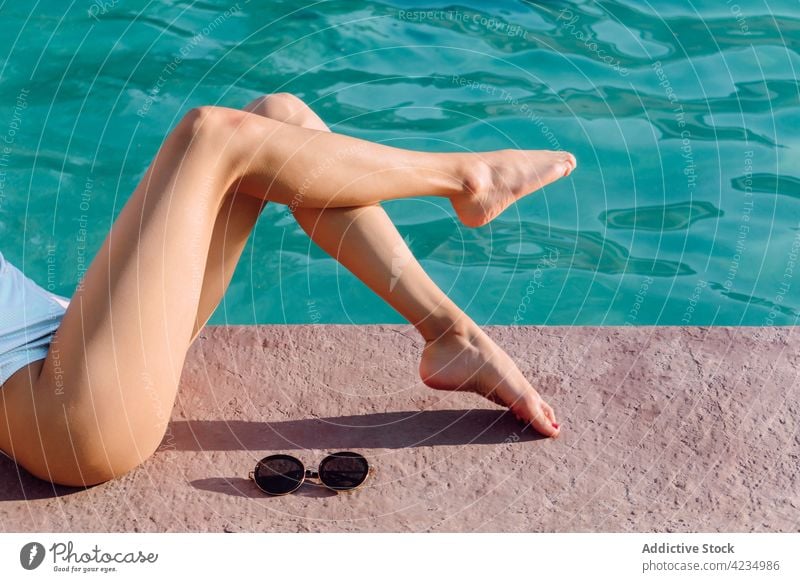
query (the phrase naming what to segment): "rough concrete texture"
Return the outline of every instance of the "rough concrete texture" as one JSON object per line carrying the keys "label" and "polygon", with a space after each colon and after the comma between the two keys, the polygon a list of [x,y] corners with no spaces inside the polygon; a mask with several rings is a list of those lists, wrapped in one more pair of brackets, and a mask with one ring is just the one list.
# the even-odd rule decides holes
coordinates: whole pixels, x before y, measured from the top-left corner
{"label": "rough concrete texture", "polygon": [[[120,479],[85,490],[57,488],[29,476],[4,457],[0,462],[0,528],[4,531],[285,531],[800,531],[800,455],[797,332],[792,328],[664,328],[490,327],[487,332],[508,351],[556,409],[563,428],[560,439],[539,439],[496,405],[471,394],[432,391],[421,384],[416,373],[421,343],[407,326],[262,326],[206,328],[189,353],[170,429],[159,452],[140,467]],[[264,496],[246,476],[260,457],[280,451],[292,453],[313,466],[329,451],[361,450],[378,470],[365,488],[340,495],[307,483],[293,495],[274,498]]]}

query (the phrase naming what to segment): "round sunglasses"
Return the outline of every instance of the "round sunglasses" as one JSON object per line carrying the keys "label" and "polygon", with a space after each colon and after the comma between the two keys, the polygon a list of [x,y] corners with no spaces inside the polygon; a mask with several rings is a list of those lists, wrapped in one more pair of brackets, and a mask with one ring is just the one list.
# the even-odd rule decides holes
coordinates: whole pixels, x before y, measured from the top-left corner
{"label": "round sunglasses", "polygon": [[278,454],[268,456],[260,460],[249,476],[262,491],[270,495],[286,495],[298,489],[306,479],[318,479],[326,487],[335,491],[351,491],[361,486],[373,471],[365,457],[358,453],[343,451],[326,456],[319,465],[317,471],[308,470],[300,460],[290,455]]}

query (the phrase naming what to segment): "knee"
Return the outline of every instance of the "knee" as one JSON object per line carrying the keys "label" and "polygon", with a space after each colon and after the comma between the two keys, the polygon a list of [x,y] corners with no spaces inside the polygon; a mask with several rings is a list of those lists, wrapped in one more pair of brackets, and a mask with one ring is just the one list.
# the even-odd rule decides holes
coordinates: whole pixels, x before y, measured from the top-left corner
{"label": "knee", "polygon": [[223,196],[227,188],[229,179],[240,169],[240,161],[250,153],[253,134],[249,129],[252,124],[247,123],[251,115],[241,110],[214,106],[199,106],[188,111],[172,131],[159,153],[159,159],[166,159],[168,164],[173,165],[175,159],[179,159],[182,168],[192,168],[191,160],[201,160],[195,164],[203,167],[207,172],[208,180],[217,179],[221,186],[210,191]]}
{"label": "knee", "polygon": [[185,114],[175,129],[177,134],[193,143],[202,142],[207,135],[218,144],[222,133],[228,131],[233,131],[244,122],[245,113],[236,109],[214,106],[200,106],[191,109]]}
{"label": "knee", "polygon": [[118,451],[105,451],[103,455],[98,455],[92,452],[87,453],[79,452],[74,455],[70,462],[64,463],[49,470],[46,476],[36,475],[57,484],[76,487],[86,487],[101,484],[121,477],[136,468],[153,455],[156,448],[148,449],[137,448],[132,450]]}
{"label": "knee", "polygon": [[308,107],[301,99],[290,93],[281,92],[262,96],[250,102],[244,109],[246,111],[281,121],[291,121],[294,123],[299,123],[308,111]]}
{"label": "knee", "polygon": [[[60,485],[79,487],[92,486],[119,478],[137,467],[152,456],[160,445],[166,431],[156,427],[144,433],[132,434],[123,423],[117,423],[116,427],[108,427],[103,430],[87,430],[85,426],[67,430],[67,439],[61,439],[61,443],[43,443],[44,456],[43,463],[35,463],[31,466],[25,466],[29,471],[38,477]],[[69,443],[64,451],[64,442]]]}

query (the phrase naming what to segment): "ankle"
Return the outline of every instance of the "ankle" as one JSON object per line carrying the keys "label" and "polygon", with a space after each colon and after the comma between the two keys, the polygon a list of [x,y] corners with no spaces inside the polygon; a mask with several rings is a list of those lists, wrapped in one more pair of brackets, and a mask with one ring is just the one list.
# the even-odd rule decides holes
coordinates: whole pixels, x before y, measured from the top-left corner
{"label": "ankle", "polygon": [[467,156],[459,173],[461,184],[461,189],[460,196],[472,197],[482,195],[491,189],[493,171],[490,164],[479,158],[477,154]]}
{"label": "ankle", "polygon": [[444,339],[455,339],[459,338],[469,340],[475,336],[480,330],[476,323],[469,318],[466,314],[461,313],[456,316],[431,314],[427,319],[416,326],[426,343]]}

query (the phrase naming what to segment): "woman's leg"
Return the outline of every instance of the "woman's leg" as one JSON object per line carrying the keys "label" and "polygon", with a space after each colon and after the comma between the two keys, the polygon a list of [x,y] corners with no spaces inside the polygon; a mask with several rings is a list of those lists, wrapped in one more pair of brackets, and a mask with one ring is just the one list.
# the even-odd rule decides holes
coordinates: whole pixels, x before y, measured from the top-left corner
{"label": "woman's leg", "polygon": [[202,112],[191,111],[167,137],[150,167],[119,215],[72,298],[37,378],[30,384],[21,383],[3,387],[3,409],[9,442],[3,447],[27,470],[44,479],[69,485],[95,484],[123,473],[150,455],[159,444],[167,425],[197,309],[212,231],[234,177],[224,145],[215,144],[209,135],[222,133],[220,120],[212,120]]}
{"label": "woman's leg", "polygon": [[[510,408],[518,417],[533,421],[534,427],[547,436],[557,436],[558,427],[552,408],[544,403],[510,358],[434,283],[417,261],[382,207],[377,204],[362,207],[321,209],[299,207],[293,213],[300,225],[319,246],[336,259],[416,327],[426,342],[420,369],[423,380],[433,388],[469,390],[474,391]],[[322,131],[330,131],[326,124],[301,100],[289,94],[283,93],[259,98],[244,109],[280,121]]]}
{"label": "woman's leg", "polygon": [[200,331],[206,324],[223,299],[245,246],[261,212],[266,205],[266,201],[241,193],[235,193],[227,197],[213,229],[202,286],[197,315],[190,343],[194,342]]}
{"label": "woman's leg", "polygon": [[[439,338],[446,330],[458,330],[462,320],[474,324],[430,279],[415,259],[384,211],[375,201],[406,196],[385,188],[383,179],[377,183],[383,199],[359,192],[366,201],[363,205],[346,206],[352,199],[347,191],[339,192],[325,204],[306,195],[320,176],[365,148],[372,148],[376,144],[345,138],[351,145],[334,148],[297,178],[295,174],[281,168],[281,177],[273,183],[270,198],[287,204],[304,230],[324,249],[337,259],[416,327],[427,341]],[[491,204],[483,201],[488,189],[481,177],[487,167],[499,190],[510,192],[506,186],[509,181],[519,183],[523,174],[527,175],[527,187],[516,187],[515,200],[528,188],[536,189],[575,168],[575,158],[566,152],[508,150],[503,152],[490,152],[477,156],[445,156],[459,159],[470,170],[452,175],[452,159],[444,169],[451,185],[467,185],[468,194],[458,199],[451,199],[455,208],[463,211],[461,218],[479,225],[500,213],[494,200]],[[197,318],[192,336],[192,342],[211,316],[224,295],[251,230],[262,208],[259,204],[264,194],[256,190],[249,201],[242,193],[253,186],[249,180],[240,184],[237,194],[228,200],[214,229]],[[319,132],[331,133],[326,124],[301,100],[287,93],[263,96],[249,104],[243,110],[280,122]],[[403,263],[404,277],[387,279],[386,274],[377,266]],[[400,157],[409,156],[420,164],[420,153],[392,148],[382,148]],[[297,189],[293,194],[278,186],[279,181],[293,182]],[[363,249],[370,249],[371,261],[347,260],[363,254]],[[347,246],[353,251],[340,253],[344,232],[350,233]],[[425,167],[438,167],[442,172],[442,165],[430,164],[429,155],[423,154]],[[529,162],[525,169],[514,168],[514,163]],[[370,171],[398,171],[393,166]],[[355,216],[360,216],[358,226],[354,226]],[[493,205],[493,213],[486,212]]]}
{"label": "woman's leg", "polygon": [[[294,212],[295,219],[316,243],[340,262],[416,327],[426,342],[420,369],[424,381],[435,388],[474,391],[510,408],[519,418],[535,418],[534,427],[545,435],[555,436],[558,432],[554,413],[527,381],[516,366],[430,278],[417,261],[382,207],[376,204],[362,207],[320,209],[299,207]],[[193,338],[197,335],[222,300],[248,237],[262,208],[261,199],[239,194],[229,197],[215,224]],[[291,94],[281,93],[262,97],[250,103],[244,110],[279,121],[321,131],[330,131],[326,124],[303,102]],[[470,360],[478,368],[467,374]]]}
{"label": "woman's leg", "polygon": [[[74,295],[39,375],[29,390],[19,385],[4,387],[3,415],[10,442],[6,448],[21,465],[40,477],[59,483],[77,485],[101,482],[131,470],[156,449],[166,429],[184,359],[194,331],[213,229],[227,198],[235,188],[257,198],[319,208],[376,202],[382,198],[446,194],[467,221],[489,216],[514,196],[549,177],[568,172],[574,163],[562,155],[510,151],[478,155],[407,152],[333,134],[301,128],[226,108],[205,107],[192,110],[169,136],[116,221]],[[389,194],[378,173],[396,180],[397,194]],[[519,192],[506,186],[516,179]],[[302,177],[316,167],[311,180]],[[328,163],[335,153],[339,163]],[[488,169],[490,181],[482,180]]]}
{"label": "woman's leg", "polygon": [[238,168],[241,175],[238,190],[263,198],[265,186],[269,189],[269,199],[287,205],[291,209],[365,206],[387,200],[421,196],[441,196],[449,199],[461,221],[468,226],[481,226],[492,220],[516,200],[570,173],[577,166],[573,155],[565,151],[510,150],[476,153],[431,153],[406,150],[378,144],[339,134],[301,127],[257,116],[261,123],[243,118],[236,140],[250,148]]}

